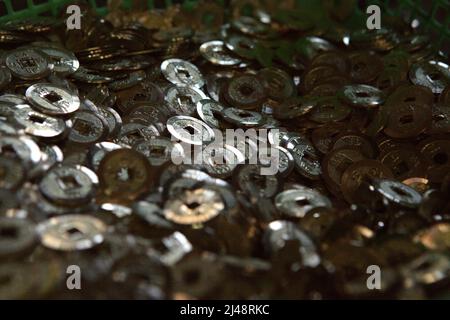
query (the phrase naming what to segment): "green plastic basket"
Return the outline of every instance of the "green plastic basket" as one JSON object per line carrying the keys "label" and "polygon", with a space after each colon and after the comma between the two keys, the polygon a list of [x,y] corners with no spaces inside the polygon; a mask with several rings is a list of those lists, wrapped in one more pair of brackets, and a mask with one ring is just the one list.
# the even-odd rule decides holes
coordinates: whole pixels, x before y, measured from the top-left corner
{"label": "green plastic basket", "polygon": [[[382,14],[386,14],[393,15],[406,12],[410,13],[411,17],[419,19],[425,26],[427,32],[433,35],[434,43],[445,52],[447,53],[450,45],[450,0],[371,0],[369,1],[359,0],[359,8],[365,8],[370,4],[378,4],[382,9]],[[45,14],[49,14],[56,15],[62,6],[74,0],[0,0],[0,23],[7,21]],[[198,0],[147,0],[149,10],[150,9],[170,6],[174,3],[182,3],[185,8],[194,8]],[[107,14],[107,9],[105,5],[106,0],[85,0],[101,15]],[[320,5],[320,0],[297,0],[301,6],[315,6]],[[364,18],[365,13],[359,9],[356,9],[354,19],[359,19]],[[131,8],[133,0],[122,0],[122,6],[125,8]],[[226,0],[218,1],[223,4]],[[23,4],[17,8],[18,3]]]}

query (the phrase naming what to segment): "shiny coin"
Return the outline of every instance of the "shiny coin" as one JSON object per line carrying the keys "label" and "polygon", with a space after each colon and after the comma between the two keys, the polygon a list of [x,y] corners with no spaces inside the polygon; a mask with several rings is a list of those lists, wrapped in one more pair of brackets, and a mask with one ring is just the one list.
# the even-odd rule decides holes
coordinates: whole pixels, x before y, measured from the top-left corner
{"label": "shiny coin", "polygon": [[246,110],[242,110],[237,108],[225,108],[221,113],[226,121],[238,126],[243,127],[254,127],[262,125],[264,121],[263,117],[260,113],[253,111]]}
{"label": "shiny coin", "polygon": [[331,203],[329,199],[313,189],[307,188],[303,188],[297,189],[286,190],[278,194],[275,198],[275,204],[277,209],[281,211],[281,213],[290,217],[302,218],[312,209],[320,207],[331,207]]}
{"label": "shiny coin", "polygon": [[28,105],[22,104],[15,107],[14,115],[14,119],[19,125],[23,126],[25,132],[33,136],[43,138],[55,138],[63,134],[66,130],[66,122],[62,119],[54,117],[49,116],[34,110]]}
{"label": "shiny coin", "polygon": [[412,188],[402,183],[396,181],[390,180],[375,180],[373,183],[374,188],[382,195],[391,202],[396,203],[402,206],[413,208],[418,207],[422,200],[422,195]]}
{"label": "shiny coin", "polygon": [[45,114],[54,115],[65,115],[77,111],[80,106],[80,101],[78,97],[70,92],[65,88],[54,85],[54,84],[39,83],[29,87],[26,92],[26,97],[34,107]]}
{"label": "shiny coin", "polygon": [[37,231],[41,239],[41,244],[50,249],[64,251],[86,250],[101,244],[104,240],[104,235],[106,231],[106,225],[100,220],[88,215],[77,215],[73,214],[63,216],[55,217],[41,223],[37,226]]}
{"label": "shiny coin", "polygon": [[80,65],[79,61],[73,53],[69,51],[62,48],[47,46],[41,45],[43,46],[39,46],[39,50],[45,53],[53,65],[52,71],[62,75],[67,75],[75,73],[78,69]]}
{"label": "shiny coin", "polygon": [[206,42],[200,46],[200,52],[204,58],[213,64],[217,65],[230,66],[241,64],[241,60],[232,56],[228,52],[227,54],[225,46],[223,41],[217,40]]}
{"label": "shiny coin", "polygon": [[208,143],[214,140],[214,131],[207,125],[203,122],[195,118],[187,116],[175,116],[170,118],[167,122],[167,128],[169,132],[173,137],[186,143],[196,145],[200,145]]}
{"label": "shiny coin", "polygon": [[195,112],[197,103],[201,100],[207,98],[204,92],[196,88],[185,85],[169,86],[165,92],[165,100],[171,110],[175,113],[179,115],[189,115]]}
{"label": "shiny coin", "polygon": [[349,85],[342,87],[338,95],[343,101],[351,105],[356,107],[369,108],[376,107],[383,103],[385,99],[384,94],[382,91],[374,87],[367,85]]}
{"label": "shiny coin", "polygon": [[211,127],[216,128],[220,127],[220,120],[215,116],[220,115],[224,108],[221,104],[213,100],[209,99],[204,99],[197,102],[197,113],[201,120],[203,121]]}
{"label": "shiny coin", "polygon": [[200,88],[204,86],[204,81],[203,77],[201,73],[196,66],[189,62],[184,60],[178,59],[170,59],[162,62],[161,66],[161,70],[163,74],[167,80],[174,84],[185,84],[196,88]]}
{"label": "shiny coin", "polygon": [[411,82],[417,85],[428,87],[432,92],[436,94],[440,94],[450,83],[450,69],[449,65],[443,62],[432,60],[418,63],[413,65],[410,70],[409,75]]}
{"label": "shiny coin", "polygon": [[201,189],[187,190],[175,198],[167,201],[164,207],[164,216],[170,221],[180,224],[199,224],[204,223],[216,217],[224,210],[225,206],[220,194],[216,191],[205,188],[199,188]]}

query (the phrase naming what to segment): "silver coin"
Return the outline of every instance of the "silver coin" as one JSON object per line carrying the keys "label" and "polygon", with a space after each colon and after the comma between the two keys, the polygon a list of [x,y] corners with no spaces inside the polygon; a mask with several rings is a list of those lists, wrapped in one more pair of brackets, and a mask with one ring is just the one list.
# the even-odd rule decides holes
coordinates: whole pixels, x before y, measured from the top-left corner
{"label": "silver coin", "polygon": [[373,184],[376,191],[377,191],[387,199],[390,201],[406,207],[415,208],[419,206],[422,201],[422,195],[414,189],[400,182],[391,180],[375,180]]}
{"label": "silver coin", "polygon": [[310,142],[305,139],[293,138],[286,144],[286,148],[293,154],[295,166],[296,171],[305,177],[312,179],[318,179],[322,173],[321,166],[317,152]]}
{"label": "silver coin", "polygon": [[8,54],[5,61],[6,65],[14,76],[26,80],[39,79],[43,78],[49,74],[51,70],[50,68],[51,66],[48,61],[44,53],[43,53],[38,50],[30,48],[23,48],[21,49],[17,49],[13,51]]}
{"label": "silver coin", "polygon": [[200,189],[186,190],[173,199],[170,199],[165,203],[163,212],[166,219],[177,224],[183,224],[192,225],[204,223],[216,217],[224,211],[225,205],[220,194],[216,191],[208,188],[198,188]]}
{"label": "silver coin", "polygon": [[167,162],[171,160],[178,163],[181,163],[184,157],[184,151],[182,147],[179,143],[175,143],[168,138],[164,137],[152,137],[151,139],[138,141],[132,148],[140,152],[146,156],[152,166],[160,166]]}
{"label": "silver coin", "polygon": [[317,191],[313,189],[307,188],[303,188],[301,189],[294,189],[286,190],[278,194],[275,198],[275,205],[278,210],[283,214],[290,217],[302,218],[312,209],[320,207],[332,207],[331,202],[328,198],[321,194]]}
{"label": "silver coin", "polygon": [[26,104],[27,102],[26,97],[21,95],[15,94],[4,94],[0,96],[0,102],[3,102],[13,104],[15,105],[20,104]]}
{"label": "silver coin", "polygon": [[291,173],[294,168],[294,159],[290,151],[280,146],[272,146],[267,148],[262,148],[260,147],[258,151],[259,155],[258,159],[260,164],[270,169],[272,165],[277,166],[276,170],[281,176],[286,177]]}
{"label": "silver coin", "polygon": [[167,124],[167,128],[170,134],[175,138],[185,143],[195,145],[199,145],[206,144],[214,140],[215,135],[213,130],[205,123],[195,118],[187,116],[175,116],[168,119]]}
{"label": "silver coin", "polygon": [[201,160],[202,165],[211,176],[224,179],[231,176],[238,164],[243,163],[245,159],[244,155],[236,148],[229,145],[224,145],[223,147],[217,148],[213,148],[210,150],[204,150],[197,156],[202,158]]}
{"label": "silver coin", "polygon": [[190,62],[180,59],[169,59],[161,62],[161,70],[166,79],[172,83],[176,85],[180,84],[184,84],[192,87],[199,88],[203,87],[204,83],[205,83],[202,75],[198,68]]}
{"label": "silver coin", "polygon": [[207,98],[206,94],[197,88],[185,85],[174,85],[168,87],[165,91],[165,101],[167,102],[168,106],[175,114],[182,115],[190,115],[194,113],[196,109],[197,103],[201,100]]}
{"label": "silver coin", "polygon": [[123,125],[116,141],[122,144],[130,146],[134,145],[137,141],[144,140],[149,140],[153,137],[161,135],[157,127],[153,125],[145,125],[138,123],[128,123]]}
{"label": "silver coin", "polygon": [[285,247],[287,241],[296,241],[298,244],[299,253],[302,258],[302,264],[305,266],[314,268],[320,264],[320,257],[317,252],[316,246],[306,233],[299,229],[293,222],[280,220],[270,222],[264,234],[263,239],[266,249],[269,254],[273,254]]}
{"label": "silver coin", "polygon": [[62,75],[67,75],[75,73],[79,69],[80,64],[76,56],[71,52],[62,48],[54,46],[48,46],[41,45],[43,46],[39,46],[39,50],[45,53],[53,65],[52,71]]}
{"label": "silver coin", "polygon": [[91,198],[94,195],[95,187],[98,183],[97,175],[92,171],[85,167],[77,165],[59,165],[49,170],[39,183],[39,189],[44,196],[51,201],[57,203],[67,206],[74,205],[79,205],[82,203],[87,203]]}
{"label": "silver coin", "polygon": [[237,179],[237,183],[242,191],[249,195],[253,196],[257,198],[261,197],[268,198],[273,197],[278,191],[280,187],[281,183],[277,175],[262,175],[262,166],[251,164],[242,167],[237,174],[236,179]]}
{"label": "silver coin", "polygon": [[430,60],[417,63],[411,66],[409,73],[409,78],[413,84],[428,87],[432,92],[436,94],[440,94],[444,90],[446,86],[450,84],[450,69],[449,65],[441,61]]}
{"label": "silver coin", "polygon": [[26,136],[2,136],[0,139],[0,154],[9,156],[10,152],[12,156],[19,158],[26,167],[29,168],[34,166],[40,162],[42,155],[41,151],[38,145],[30,138]]}
{"label": "silver coin", "polygon": [[209,99],[203,99],[197,102],[197,113],[201,120],[208,124],[208,125],[213,128],[217,128],[221,125],[220,124],[219,120],[216,118],[215,114],[221,114],[221,113],[224,109],[224,107],[219,103],[213,100]]}
{"label": "silver coin", "polygon": [[246,110],[231,107],[223,110],[222,114],[225,120],[229,122],[238,126],[245,127],[254,127],[262,125],[264,123],[264,119],[262,115],[258,112]]}
{"label": "silver coin", "polygon": [[26,97],[34,107],[45,114],[54,115],[66,115],[74,112],[78,110],[80,106],[80,101],[78,96],[70,92],[64,88],[53,84],[41,83],[30,86],[26,91]]}
{"label": "silver coin", "polygon": [[14,120],[20,125],[24,127],[25,134],[26,133],[36,137],[45,138],[55,138],[63,134],[66,130],[66,123],[63,119],[49,116],[34,110],[28,105],[23,104],[15,106],[14,116]]}
{"label": "silver coin", "polygon": [[107,227],[102,221],[92,216],[86,215],[71,214],[52,218],[41,223],[37,227],[37,231],[40,237],[42,245],[53,250],[69,251],[82,250],[86,250],[103,243]]}
{"label": "silver coin", "polygon": [[346,103],[356,107],[369,108],[376,107],[384,103],[385,99],[385,94],[380,90],[372,86],[361,84],[356,85],[351,85],[343,86],[338,93],[338,97]]}
{"label": "silver coin", "polygon": [[232,66],[237,65],[241,63],[240,59],[234,57],[227,53],[224,42],[219,40],[213,40],[215,41],[204,42],[200,47],[200,52],[205,59],[215,65]]}

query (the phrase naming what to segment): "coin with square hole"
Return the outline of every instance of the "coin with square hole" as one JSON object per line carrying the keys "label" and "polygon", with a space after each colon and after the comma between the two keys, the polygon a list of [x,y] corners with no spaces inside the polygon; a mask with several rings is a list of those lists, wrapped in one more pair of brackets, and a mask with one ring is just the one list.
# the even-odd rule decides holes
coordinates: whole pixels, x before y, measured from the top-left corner
{"label": "coin with square hole", "polygon": [[29,87],[26,91],[26,96],[28,100],[38,111],[51,115],[66,115],[77,111],[80,106],[80,101],[78,96],[70,92],[64,88],[53,84],[43,83],[38,83]]}

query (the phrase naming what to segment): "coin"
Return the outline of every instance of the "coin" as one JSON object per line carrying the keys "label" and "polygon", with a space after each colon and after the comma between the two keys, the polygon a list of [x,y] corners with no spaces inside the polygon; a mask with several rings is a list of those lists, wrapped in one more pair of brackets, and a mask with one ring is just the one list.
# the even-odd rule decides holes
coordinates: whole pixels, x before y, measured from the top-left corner
{"label": "coin", "polygon": [[34,107],[45,114],[54,115],[65,115],[77,111],[80,106],[80,102],[79,97],[69,92],[64,88],[52,84],[40,83],[29,87],[26,92],[26,97]]}
{"label": "coin", "polygon": [[37,227],[37,231],[40,237],[42,245],[50,249],[63,251],[86,250],[102,243],[104,239],[104,234],[106,231],[106,225],[100,220],[88,215],[77,215],[66,215],[52,218],[41,223]]}
{"label": "coin", "polygon": [[52,66],[48,62],[47,58],[43,53],[38,50],[30,48],[24,48],[22,49],[17,49],[13,51],[7,56],[5,61],[6,65],[14,76],[26,80],[39,79],[43,78],[49,74]]}
{"label": "coin", "polygon": [[365,159],[351,164],[343,173],[341,179],[341,189],[345,199],[350,203],[358,202],[361,197],[358,193],[363,183],[371,180],[377,178],[381,179],[386,178],[392,178],[393,176],[390,170],[378,161],[369,159]]}
{"label": "coin", "polygon": [[106,196],[119,201],[132,201],[141,195],[149,191],[155,179],[155,173],[145,156],[139,152],[131,149],[118,149],[110,152],[101,160],[98,171],[100,188]]}

